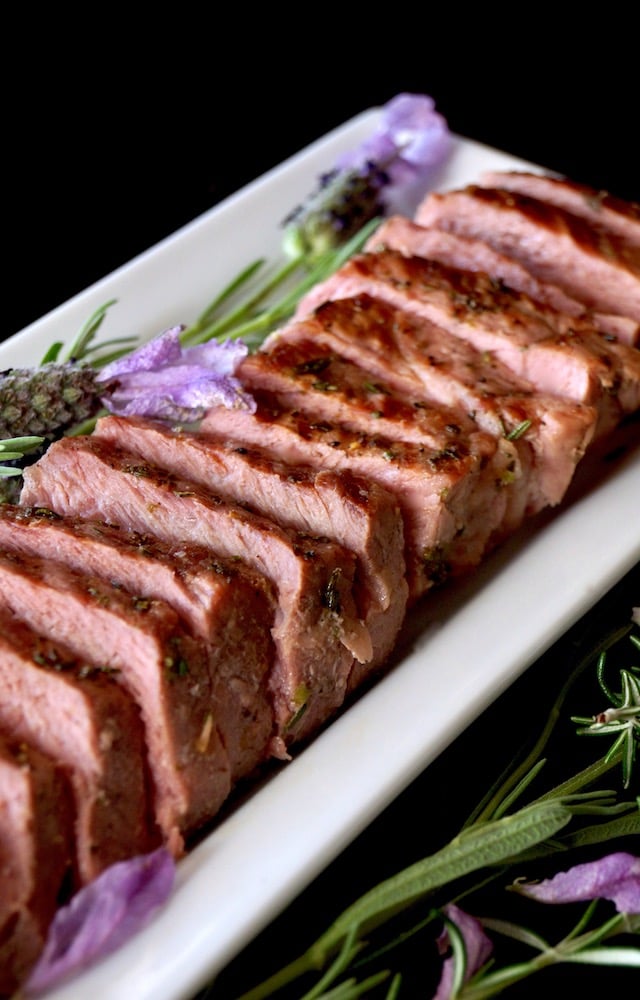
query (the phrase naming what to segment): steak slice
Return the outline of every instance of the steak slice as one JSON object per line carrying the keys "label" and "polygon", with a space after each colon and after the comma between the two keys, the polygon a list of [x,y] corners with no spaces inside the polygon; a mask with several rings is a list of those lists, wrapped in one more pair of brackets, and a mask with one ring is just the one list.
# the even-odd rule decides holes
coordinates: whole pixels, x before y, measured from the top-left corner
{"label": "steak slice", "polygon": [[[331,350],[316,344],[311,326],[309,340],[275,344],[272,348],[248,355],[237,372],[250,393],[271,393],[282,409],[299,410],[308,418],[337,422],[352,431],[368,434],[374,429],[391,440],[410,441],[441,452],[466,453],[475,457],[480,471],[481,489],[495,494],[494,505],[504,508],[506,522],[503,528],[510,531],[515,526],[511,519],[515,510],[522,511],[522,473],[515,444],[481,430],[466,414],[397,393],[383,380],[373,378],[369,372]],[[207,431],[216,424],[216,411],[211,411],[207,417]]]}
{"label": "steak slice", "polygon": [[136,595],[139,603],[150,597],[163,600],[177,611],[195,635],[206,641],[211,672],[223,687],[225,709],[217,721],[229,756],[232,783],[252,773],[261,759],[273,728],[273,716],[266,682],[273,658],[271,633],[274,611],[274,593],[265,578],[240,562],[215,556],[209,549],[187,543],[168,542],[118,526],[71,516],[63,517],[43,508],[0,505],[0,546],[64,562],[73,569],[98,576]]}
{"label": "steak slice", "polygon": [[256,395],[257,409],[255,414],[216,407],[203,417],[202,428],[206,434],[210,426],[221,435],[228,429],[251,446],[260,445],[279,452],[288,461],[314,463],[318,468],[347,469],[378,483],[396,496],[404,517],[405,556],[410,600],[412,604],[431,587],[453,573],[462,573],[477,565],[485,552],[496,525],[502,522],[505,504],[496,502],[496,493],[482,488],[482,478],[476,457],[465,452],[463,448],[442,451],[420,444],[352,430],[341,424],[307,416],[299,411],[280,408],[274,396]]}
{"label": "steak slice", "polygon": [[216,722],[224,707],[224,691],[215,690],[203,645],[184,632],[177,614],[163,602],[133,595],[97,577],[76,572],[58,562],[3,549],[0,553],[0,604],[51,641],[66,645],[75,656],[100,665],[120,682],[139,707],[144,724],[148,764],[154,783],[154,816],[169,848],[178,856],[184,848],[184,837],[212,818],[230,792],[230,767]]}
{"label": "steak slice", "polygon": [[320,347],[334,351],[371,373],[372,380],[381,379],[399,393],[405,393],[410,399],[444,406],[469,418],[481,429],[499,438],[512,437],[517,450],[526,492],[524,499],[526,514],[531,515],[546,506],[559,503],[573,477],[576,466],[593,436],[597,411],[590,407],[533,391],[532,386],[516,378],[489,353],[478,351],[471,345],[418,316],[367,295],[352,298],[325,302],[307,319],[287,324],[268,338],[263,349],[270,351],[281,344],[312,340]]}
{"label": "steak slice", "polygon": [[427,195],[416,212],[415,221],[422,225],[433,226],[462,235],[483,239],[497,249],[518,260],[540,279],[559,285],[569,294],[585,303],[586,308],[604,313],[619,314],[640,323],[640,247],[635,247],[616,236],[595,228],[586,221],[563,209],[537,199],[502,189],[470,185],[462,189]]}
{"label": "steak slice", "polygon": [[640,248],[640,203],[621,199],[610,193],[564,177],[525,171],[486,171],[481,177],[479,182],[482,187],[498,188],[526,195],[561,208],[583,219],[596,228],[603,229]]}
{"label": "steak slice", "polygon": [[0,708],[0,728],[17,742],[26,742],[64,768],[73,790],[75,813],[75,877],[77,886],[89,883],[111,864],[149,850],[159,843],[158,831],[153,829],[148,810],[149,794],[144,748],[144,731],[137,707],[112,676],[98,665],[75,658],[67,648],[40,636],[5,609],[0,608],[0,681],[3,687]]}
{"label": "steak slice", "polygon": [[244,503],[260,513],[296,530],[333,539],[357,556],[354,590],[358,616],[364,621],[369,638],[356,659],[371,670],[382,664],[391,652],[404,618],[408,592],[405,573],[403,525],[402,516],[396,499],[377,484],[345,471],[341,473],[283,461],[278,453],[257,447],[247,448],[241,437],[230,434],[228,427],[222,435],[214,435],[216,414],[212,414],[206,434],[172,430],[163,424],[139,418],[105,417],[97,422],[95,434],[180,476],[188,477],[225,498]]}
{"label": "steak slice", "polygon": [[537,278],[519,261],[497,250],[484,240],[420,225],[407,217],[395,215],[384,221],[365,246],[365,250],[375,252],[385,249],[399,251],[405,255],[429,258],[457,269],[483,272],[503,286],[522,292],[534,300],[572,317],[581,317],[603,333],[612,335],[627,343],[636,343],[640,332],[640,323],[627,317],[588,310],[583,302],[570,295],[557,285]]}
{"label": "steak slice", "polygon": [[49,926],[67,886],[67,877],[72,865],[73,835],[73,806],[65,774],[51,760],[26,743],[14,741],[9,735],[0,732],[0,879],[2,887],[0,894],[0,996],[16,997],[42,951]]}
{"label": "steak slice", "polygon": [[282,528],[273,521],[227,501],[194,483],[170,474],[96,436],[65,438],[51,445],[42,458],[25,470],[22,500],[25,505],[46,506],[59,512],[108,521],[169,540],[187,541],[211,548],[215,553],[243,560],[267,577],[277,589],[277,606],[272,631],[276,655],[268,681],[277,726],[270,752],[286,757],[286,746],[316,730],[342,703],[354,657],[352,649],[360,647],[362,627],[356,616],[353,594],[355,556],[334,542]]}
{"label": "steak slice", "polygon": [[385,300],[397,308],[411,311],[469,343],[481,352],[490,351],[506,368],[538,390],[598,407],[600,431],[604,433],[640,407],[640,351],[605,337],[590,326],[534,301],[524,294],[498,284],[484,273],[451,268],[437,261],[388,250],[375,253],[361,254],[347,262],[325,282],[316,287],[306,299],[314,302],[366,293]]}

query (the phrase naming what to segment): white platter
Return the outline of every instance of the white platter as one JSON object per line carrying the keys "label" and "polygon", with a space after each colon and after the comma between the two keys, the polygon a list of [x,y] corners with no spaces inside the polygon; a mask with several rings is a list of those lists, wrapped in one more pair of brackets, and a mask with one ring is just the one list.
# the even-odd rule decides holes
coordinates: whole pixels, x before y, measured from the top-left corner
{"label": "white platter", "polygon": [[[186,1000],[208,982],[375,818],[437,755],[560,635],[640,559],[640,451],[638,441],[607,476],[598,477],[549,518],[532,526],[488,560],[471,581],[426,604],[408,623],[402,656],[389,673],[328,727],[324,733],[235,808],[179,866],[177,887],[170,902],[149,927],[122,949],[50,995],[53,1000],[130,1000]],[[191,322],[217,291],[251,259],[279,254],[282,217],[313,188],[317,175],[332,166],[338,153],[357,144],[376,123],[377,109],[363,113],[0,346],[0,367],[37,363],[53,340],[69,342],[91,313],[109,299],[118,299],[103,327],[105,337],[129,334],[150,336],[178,322]],[[457,137],[453,154],[436,185],[443,188],[475,180],[484,169],[532,166],[479,144]]]}

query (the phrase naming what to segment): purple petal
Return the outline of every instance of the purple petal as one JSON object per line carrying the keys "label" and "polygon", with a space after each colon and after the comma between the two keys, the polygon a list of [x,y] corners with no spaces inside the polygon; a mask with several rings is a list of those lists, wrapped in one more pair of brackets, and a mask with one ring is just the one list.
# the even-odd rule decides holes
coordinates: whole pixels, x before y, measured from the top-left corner
{"label": "purple petal", "polygon": [[41,993],[119,947],[145,925],[156,911],[168,898],[173,888],[175,875],[175,863],[171,854],[163,847],[151,853],[114,864],[72,898],[69,904],[58,911],[51,925],[43,953],[32,971],[25,988],[29,995]]}
{"label": "purple petal", "polygon": [[431,172],[445,160],[451,150],[452,138],[445,118],[437,112],[432,97],[420,94],[401,93],[384,106],[378,127],[360,146],[343,156],[338,162],[340,168],[359,169],[372,162],[383,167],[389,178],[381,197],[387,214],[397,213],[411,216],[424,192],[424,187]]}
{"label": "purple petal", "polygon": [[188,423],[201,419],[207,409],[217,406],[255,410],[255,400],[243,390],[240,382],[233,377],[237,367],[248,353],[248,347],[240,341],[212,342],[183,349],[179,336],[183,327],[175,327],[166,331],[128,356],[104,367],[100,379],[109,382],[101,402],[110,412],[123,416],[141,416],[175,422]]}
{"label": "purple petal", "polygon": [[180,333],[185,327],[177,326],[167,330],[139,348],[106,366],[98,373],[98,381],[107,381],[138,370],[153,369],[177,362],[181,358],[182,349],[179,338]]}
{"label": "purple petal", "polygon": [[338,166],[355,169],[371,161],[385,165],[392,171],[394,159],[398,158],[418,169],[430,168],[442,162],[451,147],[451,136],[445,118],[436,111],[433,99],[427,95],[403,93],[396,96],[384,106],[379,124],[373,132],[361,145],[344,155],[338,162]]}
{"label": "purple petal", "polygon": [[240,340],[228,340],[222,343],[213,341],[185,349],[183,353],[185,362],[211,368],[219,374],[233,374],[240,363],[248,354],[248,347]]}
{"label": "purple petal", "polygon": [[624,852],[617,852],[606,856],[596,861],[578,865],[539,883],[518,883],[516,887],[522,893],[543,902],[554,903],[566,903],[595,900],[600,898],[612,901],[620,913],[640,914],[640,858]]}
{"label": "purple petal", "polygon": [[[485,963],[493,951],[493,944],[484,931],[480,922],[453,904],[444,907],[444,912],[448,919],[456,925],[462,935],[466,949],[467,961],[465,973],[465,981],[469,980]],[[447,958],[443,964],[440,982],[433,1000],[449,1000],[453,984],[454,968],[454,958]],[[438,941],[438,947],[441,954],[445,953],[449,945],[449,936],[445,927]]]}

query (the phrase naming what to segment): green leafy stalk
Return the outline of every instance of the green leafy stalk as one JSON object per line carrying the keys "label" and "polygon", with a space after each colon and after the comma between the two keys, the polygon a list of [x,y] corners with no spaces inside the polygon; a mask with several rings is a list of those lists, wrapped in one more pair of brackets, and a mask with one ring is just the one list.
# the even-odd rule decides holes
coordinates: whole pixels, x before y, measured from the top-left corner
{"label": "green leafy stalk", "polygon": [[[458,835],[442,848],[382,882],[347,907],[304,953],[242,996],[241,1000],[263,1000],[308,974],[321,972],[321,977],[304,1000],[332,997],[326,990],[351,967],[363,968],[424,928],[439,912],[433,908],[414,925],[383,945],[371,948],[369,938],[394,919],[447,888],[459,900],[521,863],[535,861],[557,853],[640,833],[640,800],[621,800],[615,791],[591,788],[621,763],[622,753],[620,746],[514,812],[509,812],[542,771],[545,761],[542,755],[569,691],[589,663],[626,637],[633,625],[610,632],[587,657],[582,658],[560,690],[533,750],[488,794]],[[640,918],[618,915],[595,930],[585,931],[582,922],[559,944],[551,947],[540,937],[518,926],[483,919],[483,927],[498,929],[538,950],[538,955],[528,961],[494,973],[485,970],[465,986],[465,948],[458,931],[450,935],[456,966],[460,1000],[477,1000],[490,996],[547,965],[563,961],[637,965],[638,949],[600,947],[604,940],[623,931],[640,931]],[[624,682],[622,696],[614,695],[618,707],[626,703]],[[475,884],[469,884],[469,876],[476,876]]]}
{"label": "green leafy stalk", "polygon": [[[190,346],[216,339],[242,339],[253,349],[259,346],[268,334],[291,316],[302,297],[312,287],[335,271],[350,257],[362,248],[379,223],[380,219],[373,219],[360,228],[345,244],[329,249],[311,264],[305,256],[297,256],[287,261],[255,288],[251,282],[265,262],[257,260],[237,276],[212,302],[193,325],[182,332],[182,344]],[[233,309],[221,313],[221,307],[227,304],[237,293],[246,291],[245,297]],[[278,297],[273,297],[275,291],[283,293]]]}

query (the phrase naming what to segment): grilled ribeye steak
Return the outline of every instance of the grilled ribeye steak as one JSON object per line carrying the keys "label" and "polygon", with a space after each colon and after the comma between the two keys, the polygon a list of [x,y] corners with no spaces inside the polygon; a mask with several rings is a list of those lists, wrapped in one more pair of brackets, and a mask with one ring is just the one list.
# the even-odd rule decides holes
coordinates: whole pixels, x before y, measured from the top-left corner
{"label": "grilled ribeye steak", "polygon": [[64,517],[42,508],[0,505],[0,546],[60,561],[78,571],[101,577],[135,595],[140,602],[147,598],[164,600],[178,613],[194,635],[206,641],[210,669],[225,692],[225,709],[218,722],[227,749],[233,782],[252,774],[261,758],[274,726],[267,680],[274,654],[271,633],[276,597],[266,579],[241,562],[214,555],[209,549],[186,543],[168,542],[118,526],[71,516]]}
{"label": "grilled ribeye steak", "polygon": [[163,600],[174,608],[197,636],[221,643],[224,637],[220,630],[228,620],[239,631],[269,631],[273,612],[274,591],[263,575],[254,571],[245,563],[213,554],[211,550],[179,539],[163,540],[149,533],[137,532],[124,526],[70,515],[63,516],[45,507],[6,504],[0,506],[0,542],[33,553],[58,559],[75,568],[117,582],[127,589]]}
{"label": "grilled ribeye steak", "polygon": [[415,214],[415,221],[424,226],[434,226],[462,235],[483,239],[498,250],[515,258],[540,279],[556,284],[584,303],[587,309],[624,316],[640,323],[640,247],[631,245],[619,237],[596,228],[583,219],[547,202],[502,189],[469,185],[462,189],[427,195]]}
{"label": "grilled ribeye steak", "polygon": [[404,517],[405,557],[411,604],[434,585],[454,573],[466,572],[480,561],[497,525],[502,524],[505,500],[493,488],[490,493],[484,490],[481,463],[462,448],[441,450],[420,444],[352,430],[338,423],[309,417],[296,410],[282,409],[275,398],[262,394],[255,413],[214,408],[203,418],[202,427],[205,433],[211,428],[220,435],[228,428],[251,445],[264,445],[287,456],[291,461],[313,463],[319,468],[354,470],[357,475],[369,478],[395,495]]}
{"label": "grilled ribeye steak", "polygon": [[154,815],[169,848],[179,855],[184,848],[184,837],[211,819],[228,796],[231,785],[228,756],[218,729],[218,718],[225,709],[225,693],[210,672],[204,645],[186,633],[176,613],[164,602],[134,595],[97,577],[75,571],[59,562],[4,549],[0,553],[0,604],[51,641],[66,645],[76,657],[100,664],[120,682],[139,707],[144,725],[148,766],[153,779]]}
{"label": "grilled ribeye steak", "polygon": [[457,234],[434,227],[423,226],[408,218],[396,215],[384,220],[363,249],[372,252],[388,249],[398,251],[406,255],[432,259],[453,268],[483,272],[496,282],[498,288],[505,286],[525,294],[535,301],[548,306],[570,317],[580,317],[601,332],[614,336],[626,343],[636,343],[640,330],[640,323],[628,317],[602,313],[587,309],[584,303],[553,283],[539,279],[518,260],[501,252],[482,239]]}
{"label": "grilled ribeye steak", "polygon": [[621,199],[610,193],[566,178],[549,174],[524,171],[494,171],[485,171],[478,182],[482,187],[498,188],[523,194],[561,208],[583,219],[596,228],[607,231],[636,246],[640,246],[640,203]]}
{"label": "grilled ribeye steak", "polygon": [[[234,437],[227,425],[222,435],[213,434],[213,415],[206,432],[174,431],[161,423],[137,418],[105,417],[98,421],[94,434],[181,476],[188,477],[219,495],[243,504],[289,528],[334,540],[357,556],[354,590],[357,611],[369,634],[371,648],[358,657],[364,672],[375,669],[384,662],[395,644],[405,613],[408,591],[405,573],[403,523],[401,511],[394,496],[374,482],[354,475],[287,461],[281,450],[275,451],[247,445],[241,435]],[[234,411],[226,414],[232,420]]]}
{"label": "grilled ribeye steak", "polygon": [[187,541],[210,548],[218,554],[243,560],[272,581],[278,592],[272,633],[276,653],[268,681],[277,727],[271,750],[279,756],[286,755],[285,745],[309,735],[343,703],[355,651],[369,645],[367,632],[357,617],[353,594],[356,557],[335,542],[282,528],[276,522],[223,499],[195,483],[172,475],[96,436],[64,439],[53,444],[44,456],[25,471],[22,502],[31,506],[46,506],[56,511],[115,523],[168,540]]}
{"label": "grilled ribeye steak", "polygon": [[52,760],[22,741],[16,741],[0,730],[0,876],[2,888],[0,895],[0,996],[13,997],[24,982],[41,953],[47,932],[60,901],[65,898],[67,877],[72,865],[73,839],[73,806],[66,776]]}
{"label": "grilled ribeye steak", "polygon": [[[100,662],[78,659],[64,646],[39,635],[5,609],[0,608],[0,681],[2,689],[0,728],[17,742],[29,744],[64,768],[70,780],[74,801],[75,887],[88,883],[111,864],[154,848],[161,840],[151,821],[143,726],[137,706]],[[0,548],[8,548],[4,538]]]}
{"label": "grilled ribeye steak", "polygon": [[599,432],[608,431],[640,406],[640,354],[635,348],[603,335],[587,323],[536,302],[523,293],[500,285],[487,274],[450,267],[437,261],[390,250],[382,250],[376,253],[364,253],[352,258],[328,279],[316,286],[300,305],[299,315],[304,316],[309,308],[331,299],[344,298],[364,293],[385,300],[398,309],[405,309],[420,316],[470,344],[481,352],[490,352],[506,369],[538,391],[594,406],[599,410]]}
{"label": "grilled ribeye steak", "polygon": [[321,304],[310,317],[289,323],[268,338],[263,349],[268,352],[285,343],[313,340],[319,347],[333,351],[371,373],[372,382],[379,378],[411,400],[440,405],[475,422],[478,428],[501,439],[512,436],[518,454],[523,492],[511,519],[515,527],[525,512],[528,516],[562,500],[577,465],[594,434],[597,411],[586,405],[535,392],[530,384],[519,380],[488,352],[482,352],[423,318],[365,294],[350,299],[338,299]]}
{"label": "grilled ribeye steak", "polygon": [[[254,395],[269,394],[282,409],[301,411],[307,418],[337,423],[351,431],[368,434],[375,432],[391,440],[412,442],[437,452],[473,456],[477,462],[481,482],[479,487],[489,498],[493,492],[495,510],[504,509],[504,522],[496,526],[496,537],[514,527],[513,516],[516,508],[522,513],[522,472],[515,443],[481,430],[466,414],[397,393],[384,381],[333,351],[318,345],[311,330],[308,341],[279,342],[271,348],[247,356],[238,369],[238,374],[246,388]],[[220,420],[229,423],[230,418],[211,410],[206,419],[207,432]]]}

